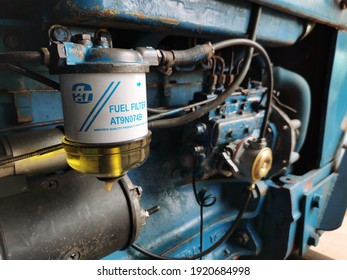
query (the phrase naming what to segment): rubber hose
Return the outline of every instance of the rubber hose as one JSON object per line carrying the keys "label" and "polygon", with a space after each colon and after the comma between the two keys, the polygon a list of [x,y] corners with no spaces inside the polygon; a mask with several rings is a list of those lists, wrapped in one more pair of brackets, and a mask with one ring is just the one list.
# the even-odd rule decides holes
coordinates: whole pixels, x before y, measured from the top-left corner
{"label": "rubber hose", "polygon": [[311,93],[310,88],[307,82],[303,77],[296,73],[288,70],[281,67],[273,67],[274,83],[275,89],[280,91],[279,99],[284,103],[289,106],[295,109],[298,113],[288,113],[289,117],[299,119],[301,123],[300,133],[296,143],[295,151],[298,152],[300,151],[304,143],[306,136],[309,122],[311,107]]}
{"label": "rubber hose", "polygon": [[17,52],[12,52],[0,53],[0,63],[21,63],[26,62],[24,63],[31,62],[41,62],[42,58],[40,52],[36,51],[15,51]]}

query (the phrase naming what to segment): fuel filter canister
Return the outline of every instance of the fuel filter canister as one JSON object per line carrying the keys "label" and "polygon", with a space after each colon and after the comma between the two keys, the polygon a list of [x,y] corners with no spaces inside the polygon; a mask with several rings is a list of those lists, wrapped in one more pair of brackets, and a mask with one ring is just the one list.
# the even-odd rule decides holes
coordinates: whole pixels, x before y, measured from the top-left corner
{"label": "fuel filter canister", "polygon": [[[130,50],[103,48],[92,48],[86,51],[84,46],[72,43],[64,43],[67,60],[67,66],[60,73],[60,80],[64,114],[65,136],[62,141],[64,148],[67,153],[67,161],[71,167],[79,172],[93,174],[104,180],[120,177],[143,163],[148,158],[151,133],[148,129],[147,116],[146,81],[145,73],[149,70],[148,64],[143,63],[141,55],[136,51]],[[78,49],[84,56],[85,61],[78,62],[74,56]]]}

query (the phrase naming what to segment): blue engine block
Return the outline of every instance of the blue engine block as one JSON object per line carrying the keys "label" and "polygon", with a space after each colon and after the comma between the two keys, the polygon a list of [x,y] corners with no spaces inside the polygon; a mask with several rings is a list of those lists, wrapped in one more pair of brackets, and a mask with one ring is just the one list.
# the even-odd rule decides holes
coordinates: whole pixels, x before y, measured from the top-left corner
{"label": "blue engine block", "polygon": [[[313,6],[310,1],[262,0],[247,1],[189,0],[114,1],[82,0],[63,1],[17,0],[8,2],[0,13],[0,227],[0,259],[74,258],[135,259],[149,258],[130,246],[134,242],[149,251],[167,258],[188,258],[212,246],[226,234],[235,221],[247,195],[246,190],[254,184],[252,198],[233,234],[216,249],[202,259],[286,259],[292,254],[304,255],[311,246],[317,246],[321,233],[340,227],[347,207],[347,190],[344,185],[347,175],[346,133],[341,127],[347,112],[347,32],[346,12],[333,1],[320,0]],[[57,44],[56,53],[51,52],[49,58],[62,67],[66,64],[93,67],[99,63],[112,63],[113,57],[103,56],[90,60],[91,53],[100,48],[134,49],[147,46],[163,50],[187,49],[199,44],[247,37],[256,7],[263,7],[256,39],[267,51],[273,64],[275,88],[265,139],[273,155],[272,170],[261,180],[250,183],[242,166],[233,166],[238,149],[250,139],[259,137],[265,113],[269,78],[264,61],[256,51],[243,83],[226,101],[200,118],[182,126],[153,130],[149,157],[144,164],[134,169],[116,183],[119,209],[98,192],[104,191],[103,183],[91,175],[77,173],[67,166],[63,154],[50,154],[49,163],[22,162],[16,157],[45,147],[59,144],[64,131],[63,112],[56,69],[32,61],[8,60],[6,54],[28,52],[45,52]],[[181,108],[198,102],[207,103],[223,93],[239,73],[245,60],[246,48],[235,47],[217,52],[207,62],[174,66],[172,75],[165,75],[152,67],[147,75],[147,100],[149,120],[158,113],[179,109],[171,115],[179,116],[201,108],[202,104],[186,110]],[[30,223],[16,224],[5,206],[18,203],[32,218]],[[40,236],[19,239],[17,232],[22,231],[29,236],[34,231],[49,235],[50,248],[41,250]],[[70,217],[53,202],[55,197],[69,200]],[[70,236],[81,234],[84,244],[61,241],[60,233]],[[89,45],[76,42],[75,34],[87,34],[91,39]],[[83,195],[83,185],[95,191],[95,204],[88,195]],[[51,222],[40,223],[42,209],[48,209]],[[116,230],[106,228],[114,216],[122,226]],[[206,200],[207,207],[199,207],[196,196]],[[160,206],[159,212],[149,216],[153,206]],[[66,195],[64,188],[80,195]],[[84,227],[90,229],[90,235],[81,233]],[[115,213],[98,212],[108,207]],[[198,191],[194,194],[193,181]]]}

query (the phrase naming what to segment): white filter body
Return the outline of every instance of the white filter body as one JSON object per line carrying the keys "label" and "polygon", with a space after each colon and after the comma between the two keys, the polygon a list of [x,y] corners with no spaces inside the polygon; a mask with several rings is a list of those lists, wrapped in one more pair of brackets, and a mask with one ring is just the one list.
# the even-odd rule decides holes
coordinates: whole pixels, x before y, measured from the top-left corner
{"label": "white filter body", "polygon": [[83,73],[81,74],[61,74],[60,79],[64,116],[65,135],[68,140],[74,142],[90,144],[102,144],[128,142],[144,137],[148,134],[147,113],[146,84],[145,73]]}

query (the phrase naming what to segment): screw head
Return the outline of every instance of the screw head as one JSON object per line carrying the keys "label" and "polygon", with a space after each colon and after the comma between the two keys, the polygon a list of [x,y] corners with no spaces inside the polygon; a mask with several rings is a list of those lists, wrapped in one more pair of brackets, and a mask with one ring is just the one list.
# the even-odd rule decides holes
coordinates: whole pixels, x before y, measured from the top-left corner
{"label": "screw head", "polygon": [[79,260],[81,257],[81,253],[77,250],[72,250],[66,254],[64,259],[67,260]]}
{"label": "screw head", "polygon": [[46,190],[53,190],[58,187],[59,183],[58,181],[54,180],[49,180],[47,181],[43,181],[45,182],[41,183],[42,188]]}

